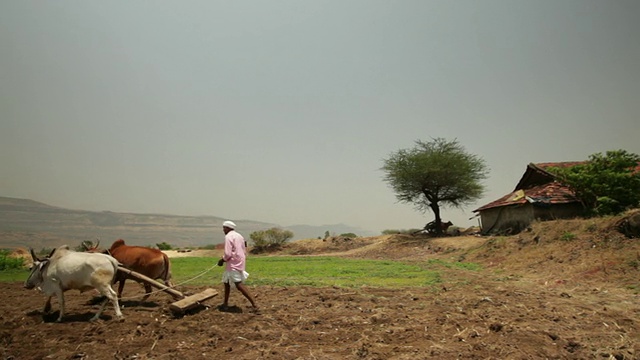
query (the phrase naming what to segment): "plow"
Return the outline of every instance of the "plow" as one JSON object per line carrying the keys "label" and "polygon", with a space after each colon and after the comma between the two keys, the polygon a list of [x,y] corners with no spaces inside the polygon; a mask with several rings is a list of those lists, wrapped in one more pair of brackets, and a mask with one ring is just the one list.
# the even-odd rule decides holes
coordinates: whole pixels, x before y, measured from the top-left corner
{"label": "plow", "polygon": [[218,291],[211,288],[205,289],[204,291],[188,296],[174,289],[156,281],[144,275],[121,266],[118,266],[118,271],[126,274],[134,280],[148,284],[167,293],[174,298],[175,301],[171,304],[169,308],[174,315],[175,316],[183,315],[187,311],[200,305],[205,301],[219,295]]}

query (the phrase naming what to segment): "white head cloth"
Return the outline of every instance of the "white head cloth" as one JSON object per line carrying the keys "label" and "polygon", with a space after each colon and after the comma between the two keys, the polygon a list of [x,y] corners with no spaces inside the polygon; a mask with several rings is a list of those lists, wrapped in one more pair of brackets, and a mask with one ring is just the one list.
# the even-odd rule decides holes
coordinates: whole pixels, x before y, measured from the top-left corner
{"label": "white head cloth", "polygon": [[235,229],[236,228],[236,224],[234,222],[230,221],[227,221],[223,222],[223,227],[227,227],[231,229]]}

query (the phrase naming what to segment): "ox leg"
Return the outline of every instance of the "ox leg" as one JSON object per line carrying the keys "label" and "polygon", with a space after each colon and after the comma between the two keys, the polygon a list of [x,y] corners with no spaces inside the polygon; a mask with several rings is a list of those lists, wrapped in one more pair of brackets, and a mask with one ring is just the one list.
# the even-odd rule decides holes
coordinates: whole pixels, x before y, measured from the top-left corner
{"label": "ox leg", "polygon": [[121,278],[119,282],[118,291],[117,296],[119,300],[120,298],[121,300],[126,278],[125,280],[124,276],[123,278]]}
{"label": "ox leg", "polygon": [[143,302],[147,300],[152,292],[152,288],[150,284],[144,282],[145,294],[141,300]]}
{"label": "ox leg", "polygon": [[117,319],[122,319],[123,317],[119,306],[117,293],[109,286],[105,287],[107,288],[100,289],[101,293],[105,296],[105,300],[103,301],[99,310],[91,319],[91,321],[98,320],[100,316],[104,310],[108,301],[110,300],[114,307]]}
{"label": "ox leg", "polygon": [[52,296],[50,296],[48,297],[43,310],[43,314],[48,314],[51,310],[51,302]]}
{"label": "ox leg", "polygon": [[64,312],[65,304],[63,292],[62,290],[58,290],[56,295],[57,295],[59,303],[60,309],[60,313],[58,319],[55,321],[57,322],[61,322]]}

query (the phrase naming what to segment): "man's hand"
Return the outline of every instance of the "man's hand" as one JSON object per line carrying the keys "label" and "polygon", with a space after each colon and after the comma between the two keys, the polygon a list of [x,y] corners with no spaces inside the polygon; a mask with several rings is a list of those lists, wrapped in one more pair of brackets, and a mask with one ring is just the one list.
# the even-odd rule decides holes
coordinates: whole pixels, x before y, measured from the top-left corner
{"label": "man's hand", "polygon": [[221,258],[221,260],[220,258],[217,264],[219,266],[223,266],[224,262],[225,262],[224,259]]}

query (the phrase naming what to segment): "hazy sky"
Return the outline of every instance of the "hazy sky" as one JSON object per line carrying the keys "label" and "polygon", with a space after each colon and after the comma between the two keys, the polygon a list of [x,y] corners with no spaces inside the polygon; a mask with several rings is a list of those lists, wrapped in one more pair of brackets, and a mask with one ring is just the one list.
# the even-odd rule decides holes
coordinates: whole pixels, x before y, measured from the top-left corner
{"label": "hazy sky", "polygon": [[400,149],[413,147],[415,140],[456,139],[470,152],[484,158],[490,170],[485,196],[475,205],[461,210],[443,209],[443,218],[464,227],[476,224],[472,210],[513,190],[529,162],[585,160],[590,154],[618,149],[640,152],[640,0],[418,1],[329,0],[306,1],[0,1],[0,196],[27,198],[57,206],[87,210],[188,215],[212,215],[236,220],[249,219],[282,225],[343,223],[374,231],[420,227],[434,218],[398,201],[383,179],[383,159]]}

